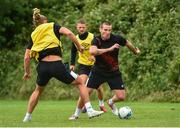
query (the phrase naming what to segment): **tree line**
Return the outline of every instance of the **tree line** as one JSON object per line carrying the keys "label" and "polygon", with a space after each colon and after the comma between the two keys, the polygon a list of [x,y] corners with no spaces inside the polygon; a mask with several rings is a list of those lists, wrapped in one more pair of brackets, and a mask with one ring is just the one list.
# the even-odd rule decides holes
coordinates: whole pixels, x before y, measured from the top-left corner
{"label": "tree line", "polygon": [[[141,49],[141,55],[136,57],[125,48],[121,48],[119,59],[120,59],[120,67],[126,87],[128,100],[165,101],[176,102],[180,102],[180,64],[179,23],[180,18],[178,12],[178,0],[86,0],[82,1],[74,0],[69,1],[59,0],[26,0],[6,0],[4,1],[0,1],[0,16],[1,20],[0,25],[0,92],[0,98],[21,99],[28,98],[35,86],[36,74],[35,70],[36,62],[31,62],[31,79],[25,83],[22,79],[23,73],[23,57],[26,46],[31,33],[33,31],[32,16],[32,9],[36,7],[41,9],[42,14],[48,17],[49,21],[53,21],[61,25],[69,28],[76,34],[75,24],[78,19],[83,18],[87,21],[89,30],[96,35],[100,34],[98,29],[101,22],[106,21],[110,21],[113,26],[113,33],[120,34],[124,36]],[[46,99],[51,99],[78,98],[78,92],[73,88],[69,86],[63,86],[63,84],[55,80],[52,80],[45,91],[43,98]],[[64,52],[63,55],[64,61],[69,61],[71,42],[67,38],[62,38]],[[107,86],[105,88],[105,93],[107,96],[112,94]]]}

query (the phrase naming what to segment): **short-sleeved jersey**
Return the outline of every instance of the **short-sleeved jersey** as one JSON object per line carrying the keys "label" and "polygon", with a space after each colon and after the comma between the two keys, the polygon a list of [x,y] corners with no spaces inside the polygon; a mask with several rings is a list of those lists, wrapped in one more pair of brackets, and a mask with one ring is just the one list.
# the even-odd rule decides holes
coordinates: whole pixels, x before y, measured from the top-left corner
{"label": "short-sleeved jersey", "polygon": [[[113,72],[119,70],[118,59],[119,49],[114,49],[113,51],[104,53],[100,55],[98,55],[94,58],[96,58],[94,69],[99,72]],[[117,43],[121,46],[125,46],[126,44],[126,39],[118,35],[111,34],[109,39],[107,40],[102,40],[101,36],[98,36],[93,39],[93,41],[92,45],[97,46],[98,49],[110,48],[112,46]]]}

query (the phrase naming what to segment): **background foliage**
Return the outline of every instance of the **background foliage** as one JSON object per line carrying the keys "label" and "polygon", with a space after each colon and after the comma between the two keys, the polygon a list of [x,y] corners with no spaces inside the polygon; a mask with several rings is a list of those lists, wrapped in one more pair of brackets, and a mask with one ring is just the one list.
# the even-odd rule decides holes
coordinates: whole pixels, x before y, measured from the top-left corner
{"label": "background foliage", "polygon": [[[69,1],[59,0],[26,0],[4,0],[6,1],[0,1],[0,63],[0,98],[15,99],[27,99],[35,87],[36,75],[36,62],[32,61],[31,66],[32,71],[30,80],[26,82],[22,80],[23,72],[23,56],[28,40],[33,29],[32,22],[32,9],[36,7],[40,8],[42,13],[48,17],[49,21],[53,21],[71,29],[76,34],[75,25],[76,21],[80,18],[84,18],[88,23],[89,31],[98,34],[98,30],[99,24],[103,21],[111,21],[113,25],[113,33],[120,34],[124,36],[134,44],[140,48],[141,52],[140,56],[133,55],[127,48],[123,47],[121,50],[119,58],[120,62],[120,68],[123,74],[123,78],[125,82],[127,91],[127,100],[161,101],[180,102],[180,65],[179,22],[180,18],[179,9],[179,2],[176,0],[86,0],[82,1],[74,0]],[[68,98],[77,99],[78,95],[77,90],[68,85],[65,85],[54,79],[49,82],[49,83],[42,97],[44,99],[63,99]],[[70,60],[69,54],[70,56],[71,41],[64,37],[62,39],[64,51],[63,57],[65,62]],[[111,95],[108,86],[104,86],[106,99]]]}

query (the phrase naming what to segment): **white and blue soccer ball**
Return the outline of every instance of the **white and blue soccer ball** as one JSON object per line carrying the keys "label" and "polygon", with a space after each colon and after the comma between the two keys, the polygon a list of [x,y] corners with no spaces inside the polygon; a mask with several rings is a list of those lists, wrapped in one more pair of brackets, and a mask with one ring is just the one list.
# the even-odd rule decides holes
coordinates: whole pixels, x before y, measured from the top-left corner
{"label": "white and blue soccer ball", "polygon": [[118,114],[119,118],[122,119],[127,119],[131,118],[132,114],[132,111],[130,107],[129,106],[125,106],[120,108],[119,107]]}

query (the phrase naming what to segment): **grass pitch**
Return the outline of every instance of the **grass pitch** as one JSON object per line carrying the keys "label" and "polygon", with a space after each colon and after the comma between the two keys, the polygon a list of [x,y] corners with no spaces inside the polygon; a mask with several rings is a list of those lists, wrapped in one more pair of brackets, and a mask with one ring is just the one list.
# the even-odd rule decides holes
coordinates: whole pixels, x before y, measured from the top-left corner
{"label": "grass pitch", "polygon": [[[109,112],[103,114],[99,117],[91,119],[88,119],[87,114],[82,113],[79,119],[74,121],[69,121],[68,118],[71,114],[72,115],[75,109],[76,101],[66,100],[68,101],[42,101],[40,100],[38,105],[33,113],[32,121],[27,123],[23,123],[22,121],[25,114],[27,105],[27,101],[22,101],[0,100],[0,127],[180,127],[180,103],[157,103],[135,102],[122,102],[117,104],[118,107],[126,106],[130,106],[133,112],[133,115],[131,119],[125,120],[120,119],[112,114],[106,103],[105,105]],[[95,109],[99,109],[97,101],[93,101],[92,104]]]}

